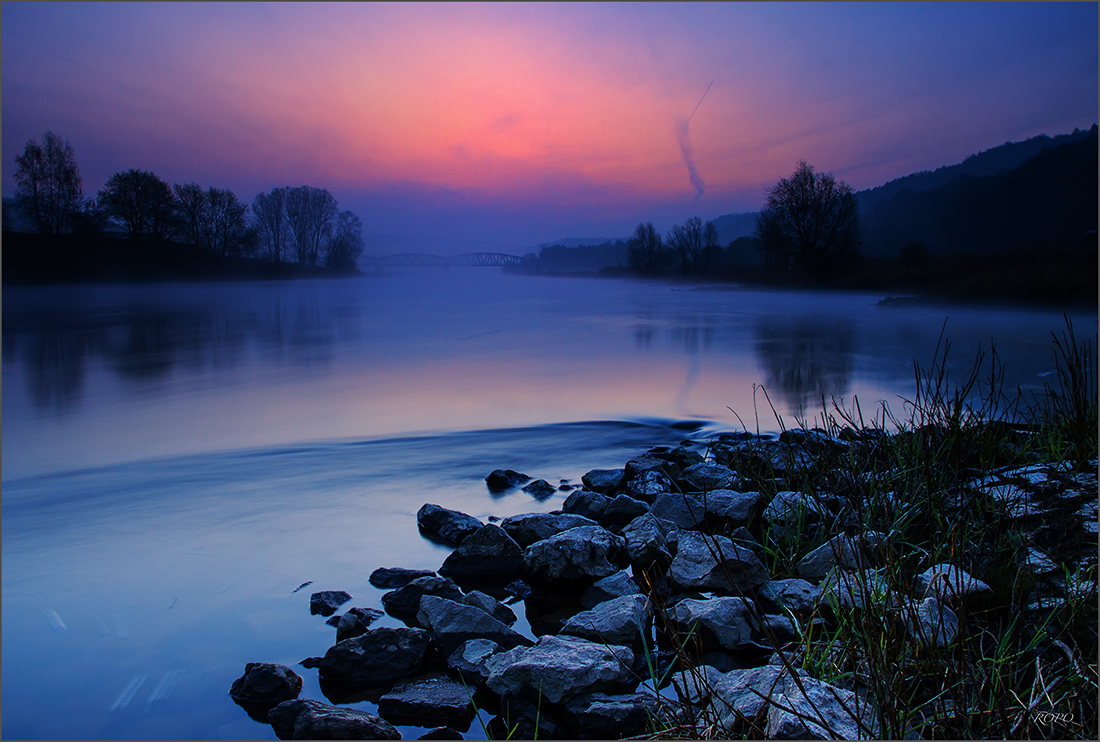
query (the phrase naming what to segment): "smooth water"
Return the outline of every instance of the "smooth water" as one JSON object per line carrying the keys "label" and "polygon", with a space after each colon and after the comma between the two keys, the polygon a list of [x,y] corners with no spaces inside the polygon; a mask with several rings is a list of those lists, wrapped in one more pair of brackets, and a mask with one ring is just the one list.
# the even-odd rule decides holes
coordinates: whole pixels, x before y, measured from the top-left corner
{"label": "smooth water", "polygon": [[[1010,386],[1039,387],[1053,367],[1049,339],[1063,325],[1060,312],[875,306],[878,296],[732,291],[627,281],[511,276],[487,268],[386,274],[346,280],[275,283],[4,289],[3,300],[2,736],[6,738],[275,739],[270,727],[251,720],[227,695],[249,660],[292,665],[306,681],[302,696],[323,700],[315,671],[294,666],[303,658],[324,654],[335,632],[307,608],[314,590],[343,589],[355,596],[346,606],[380,607],[380,594],[366,579],[379,565],[437,569],[449,551],[418,536],[414,513],[427,501],[485,518],[560,508],[565,492],[541,502],[519,491],[493,497],[482,480],[494,468],[513,468],[556,484],[593,468],[614,468],[652,445],[707,439],[720,430],[770,430],[820,412],[821,397],[858,398],[865,413],[882,399],[898,411],[913,392],[913,360],[930,361],[946,317],[954,373],[967,369],[977,348],[995,340]],[[1077,325],[1092,333],[1096,317],[1081,316]]]}

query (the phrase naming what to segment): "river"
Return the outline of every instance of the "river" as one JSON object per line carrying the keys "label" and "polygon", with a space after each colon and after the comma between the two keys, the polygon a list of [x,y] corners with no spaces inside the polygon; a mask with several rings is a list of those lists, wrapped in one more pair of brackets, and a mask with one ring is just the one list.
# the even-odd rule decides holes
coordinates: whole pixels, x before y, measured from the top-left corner
{"label": "river", "polygon": [[[341,588],[355,596],[347,606],[380,607],[381,592],[366,582],[376,566],[437,568],[449,551],[418,536],[414,513],[427,501],[485,518],[559,508],[565,492],[541,501],[519,491],[493,496],[483,482],[493,468],[512,468],[556,484],[597,468],[614,468],[651,446],[690,439],[700,446],[721,430],[775,431],[821,413],[821,398],[854,399],[868,417],[882,400],[898,413],[913,390],[913,360],[930,361],[946,321],[953,378],[962,376],[979,348],[995,342],[1009,388],[1039,389],[1053,367],[1049,334],[1063,327],[1057,311],[879,305],[876,295],[753,291],[624,280],[519,276],[473,268],[393,272],[350,279],[288,282],[10,288],[3,291],[2,602],[3,737],[29,739],[275,739],[270,727],[252,720],[228,698],[228,688],[250,660],[294,666],[305,681],[302,697],[325,700],[313,671],[295,665],[332,645],[334,630],[308,611],[310,591]],[[1095,333],[1095,314],[1075,316],[1079,332]],[[476,721],[467,737],[483,736]],[[406,739],[425,731],[407,726]]]}

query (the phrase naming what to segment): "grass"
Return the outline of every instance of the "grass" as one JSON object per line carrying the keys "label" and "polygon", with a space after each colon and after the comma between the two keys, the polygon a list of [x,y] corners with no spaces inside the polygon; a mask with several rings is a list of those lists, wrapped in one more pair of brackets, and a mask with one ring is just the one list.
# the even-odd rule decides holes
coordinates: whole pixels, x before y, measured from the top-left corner
{"label": "grass", "polygon": [[[929,367],[914,364],[915,396],[904,401],[898,417],[883,403],[868,420],[857,402],[822,404],[815,434],[806,419],[790,432],[768,402],[787,439],[803,437],[814,458],[775,459],[775,443],[751,443],[737,449],[713,444],[707,455],[735,469],[765,495],[792,488],[831,506],[828,519],[779,528],[756,520],[748,525],[763,547],[763,559],[773,579],[795,576],[800,558],[841,532],[856,537],[879,534],[870,550],[877,569],[851,572],[856,588],[872,596],[865,605],[821,604],[812,616],[795,617],[802,637],[793,649],[779,656],[783,665],[856,693],[877,711],[874,728],[864,729],[865,736],[884,738],[1097,738],[1097,569],[1094,544],[1073,536],[1076,521],[1052,499],[1045,529],[1028,529],[1027,520],[1011,522],[989,492],[1001,471],[1041,463],[1063,480],[1097,468],[1097,384],[1094,340],[1079,341],[1067,316],[1065,330],[1051,339],[1057,373],[1040,394],[1005,389],[1003,368],[994,348],[978,353],[970,369],[955,380],[949,374],[950,344],[943,335]],[[950,563],[989,584],[993,594],[980,602],[953,602],[952,612],[931,610],[933,625],[923,636],[913,631],[923,595],[915,592],[914,577],[935,564]],[[719,729],[713,710],[680,700],[654,729],[652,737],[709,738],[730,734],[756,738],[764,732],[759,718],[734,729]],[[705,685],[693,636],[675,636],[663,593],[655,581],[649,585],[659,631],[675,656],[675,670]],[[1060,576],[1037,577],[1020,565],[1032,546],[1041,546],[1062,569]],[[936,642],[929,637],[957,625],[953,640]],[[668,679],[650,663],[654,690]]]}

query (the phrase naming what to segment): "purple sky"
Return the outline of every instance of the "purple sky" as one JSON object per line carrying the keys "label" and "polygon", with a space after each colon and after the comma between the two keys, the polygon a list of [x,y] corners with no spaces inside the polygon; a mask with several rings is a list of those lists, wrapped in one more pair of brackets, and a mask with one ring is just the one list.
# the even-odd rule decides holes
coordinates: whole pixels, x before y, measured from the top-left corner
{"label": "purple sky", "polygon": [[50,129],[73,144],[89,195],[116,171],[150,169],[169,182],[231,187],[246,202],[275,186],[307,184],[327,188],[363,221],[367,252],[500,250],[515,253],[559,237],[627,236],[639,220],[652,220],[662,231],[694,214],[707,218],[761,207],[765,189],[804,160],[862,190],[921,169],[934,169],[1001,143],[1092,126],[1098,112],[1098,11],[1096,3],[723,3],[511,5],[176,3],[3,3],[2,12],[3,194],[12,196],[14,160],[28,140]]}

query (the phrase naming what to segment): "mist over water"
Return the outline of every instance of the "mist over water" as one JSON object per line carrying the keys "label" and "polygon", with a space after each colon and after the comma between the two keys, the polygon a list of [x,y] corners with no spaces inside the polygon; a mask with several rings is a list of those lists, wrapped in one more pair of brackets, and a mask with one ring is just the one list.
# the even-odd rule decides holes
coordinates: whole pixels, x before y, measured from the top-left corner
{"label": "mist over water", "polygon": [[[482,479],[494,468],[513,468],[555,484],[595,468],[616,467],[648,447],[689,438],[703,443],[720,430],[778,431],[779,422],[754,385],[762,385],[787,426],[799,412],[813,419],[822,398],[859,396],[863,410],[912,394],[912,361],[930,361],[946,316],[953,374],[967,370],[977,348],[995,340],[1009,386],[1039,387],[1052,367],[1049,338],[1063,323],[1059,312],[874,306],[878,296],[726,291],[630,281],[512,276],[482,268],[388,273],[343,281],[12,289],[3,294],[3,736],[23,738],[274,738],[270,727],[251,720],[226,694],[246,662],[277,662],[296,668],[305,681],[302,697],[324,700],[315,672],[295,665],[331,646],[335,631],[307,610],[310,591],[341,588],[355,596],[349,606],[380,607],[380,594],[366,579],[377,566],[437,569],[448,552],[418,536],[414,513],[426,501],[486,518],[561,508],[566,492],[541,501],[519,491],[491,496]],[[1091,331],[1095,317],[1080,317],[1079,329]]]}

